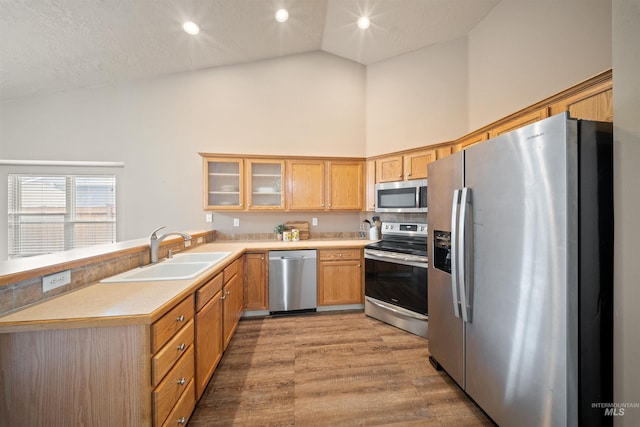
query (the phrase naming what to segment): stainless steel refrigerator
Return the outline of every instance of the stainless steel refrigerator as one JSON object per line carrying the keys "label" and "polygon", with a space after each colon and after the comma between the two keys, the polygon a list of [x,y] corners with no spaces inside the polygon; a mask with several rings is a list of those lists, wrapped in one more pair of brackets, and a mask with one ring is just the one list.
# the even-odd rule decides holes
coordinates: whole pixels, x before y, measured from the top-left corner
{"label": "stainless steel refrigerator", "polygon": [[428,278],[429,348],[433,365],[444,369],[467,394],[500,426],[564,426],[607,425],[613,419],[595,404],[612,402],[612,334],[613,223],[612,124],[570,119],[563,113],[471,147],[430,164],[428,168],[429,261]]}

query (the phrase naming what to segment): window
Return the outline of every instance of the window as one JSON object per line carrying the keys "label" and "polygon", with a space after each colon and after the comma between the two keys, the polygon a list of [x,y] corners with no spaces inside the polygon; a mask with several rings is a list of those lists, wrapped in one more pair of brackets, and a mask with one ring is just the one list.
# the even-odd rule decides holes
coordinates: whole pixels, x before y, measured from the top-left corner
{"label": "window", "polygon": [[116,177],[112,175],[42,175],[8,174],[8,258],[12,259],[50,253],[116,241]]}

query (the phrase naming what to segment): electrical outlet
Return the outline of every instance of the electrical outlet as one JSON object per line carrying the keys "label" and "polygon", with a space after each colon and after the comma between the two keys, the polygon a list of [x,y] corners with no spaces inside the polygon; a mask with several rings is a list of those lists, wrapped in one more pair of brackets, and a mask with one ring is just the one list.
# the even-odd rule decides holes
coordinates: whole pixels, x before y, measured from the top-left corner
{"label": "electrical outlet", "polygon": [[239,223],[239,218],[234,218],[233,221],[233,226],[235,227],[239,227],[240,221]]}
{"label": "electrical outlet", "polygon": [[70,270],[66,270],[64,271],[45,276],[43,276],[42,281],[42,291],[43,293],[71,283],[71,277]]}
{"label": "electrical outlet", "polygon": [[314,218],[316,217],[312,218],[312,226],[318,226],[318,218]]}
{"label": "electrical outlet", "polygon": [[184,243],[184,247],[190,247],[191,245],[191,240],[185,240]]}
{"label": "electrical outlet", "polygon": [[205,217],[205,221],[208,223],[214,222],[213,221],[213,214],[211,213],[206,213]]}
{"label": "electrical outlet", "polygon": [[203,241],[203,237],[198,237],[197,239],[197,243],[199,244],[203,243],[204,239]]}

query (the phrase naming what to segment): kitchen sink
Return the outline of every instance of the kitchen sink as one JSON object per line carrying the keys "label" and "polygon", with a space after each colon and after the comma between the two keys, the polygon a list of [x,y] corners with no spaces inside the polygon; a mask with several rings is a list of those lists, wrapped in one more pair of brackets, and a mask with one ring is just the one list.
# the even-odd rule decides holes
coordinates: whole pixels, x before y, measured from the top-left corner
{"label": "kitchen sink", "polygon": [[173,264],[180,263],[205,262],[210,263],[216,263],[222,259],[228,256],[232,252],[203,252],[201,253],[182,253],[174,255],[174,257],[166,260],[165,263],[169,263]]}
{"label": "kitchen sink", "polygon": [[210,253],[197,253],[179,254],[174,257],[163,262],[133,269],[111,277],[101,280],[101,283],[136,282],[155,281],[184,280],[193,278],[200,274],[217,263],[231,253],[229,252],[212,252]]}

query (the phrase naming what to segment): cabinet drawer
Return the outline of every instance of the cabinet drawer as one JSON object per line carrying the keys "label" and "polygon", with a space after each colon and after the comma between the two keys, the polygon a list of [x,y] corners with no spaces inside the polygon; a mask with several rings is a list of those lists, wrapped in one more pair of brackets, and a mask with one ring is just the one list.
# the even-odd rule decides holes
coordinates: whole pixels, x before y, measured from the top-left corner
{"label": "cabinet drawer", "polygon": [[185,353],[153,392],[152,398],[154,413],[154,421],[155,425],[161,425],[165,420],[181,396],[187,389],[194,376],[194,351],[193,346],[189,346]]}
{"label": "cabinet drawer", "polygon": [[240,263],[240,259],[236,259],[235,261],[228,266],[223,270],[224,279],[224,283],[226,283],[235,275],[239,273]]}
{"label": "cabinet drawer", "polygon": [[194,316],[194,297],[191,295],[184,300],[161,318],[152,325],[151,330],[151,353],[155,353],[179,330]]}
{"label": "cabinet drawer", "polygon": [[175,426],[181,426],[186,425],[194,409],[195,405],[194,384],[192,380],[178,402],[174,407],[162,426],[164,427]]}
{"label": "cabinet drawer", "polygon": [[154,386],[158,384],[179,358],[183,355],[194,340],[194,321],[190,320],[185,327],[158,352],[152,357],[152,382]]}
{"label": "cabinet drawer", "polygon": [[361,256],[361,250],[357,248],[352,248],[350,249],[324,249],[319,251],[319,259],[322,261],[341,260],[348,259],[359,260]]}
{"label": "cabinet drawer", "polygon": [[212,279],[200,288],[196,293],[196,311],[200,311],[211,299],[217,293],[222,289],[223,283],[223,274],[218,274]]}

